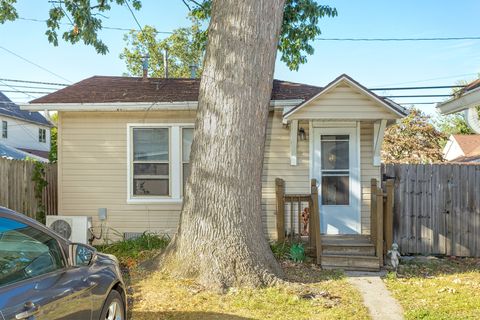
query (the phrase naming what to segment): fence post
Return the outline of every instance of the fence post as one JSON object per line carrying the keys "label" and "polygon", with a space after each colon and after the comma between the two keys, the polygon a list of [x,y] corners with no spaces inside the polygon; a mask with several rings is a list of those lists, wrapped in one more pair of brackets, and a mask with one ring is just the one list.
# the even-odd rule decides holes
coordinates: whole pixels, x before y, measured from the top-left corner
{"label": "fence post", "polygon": [[318,201],[318,192],[317,183],[316,179],[311,179],[311,193],[312,209],[311,216],[314,217],[314,228],[315,240],[316,262],[319,265],[321,265],[321,259],[322,249],[320,229],[320,215]]}
{"label": "fence post", "polygon": [[373,244],[376,244],[377,234],[377,223],[376,219],[377,215],[376,213],[377,209],[376,201],[377,189],[377,181],[374,177],[371,180],[371,205],[370,222],[371,220],[370,227],[370,232],[371,240]]}
{"label": "fence post", "polygon": [[284,199],[285,189],[284,180],[279,178],[275,178],[276,201],[276,209],[277,241],[282,243],[285,239],[285,206]]}
{"label": "fence post", "polygon": [[383,266],[384,260],[383,261],[384,256],[383,253],[384,243],[383,220],[383,192],[381,188],[377,188],[376,199],[376,250],[380,265]]}
{"label": "fence post", "polygon": [[386,181],[386,198],[384,212],[385,213],[384,220],[384,224],[385,244],[384,255],[390,249],[393,243],[393,219],[394,187],[394,182],[391,178]]}

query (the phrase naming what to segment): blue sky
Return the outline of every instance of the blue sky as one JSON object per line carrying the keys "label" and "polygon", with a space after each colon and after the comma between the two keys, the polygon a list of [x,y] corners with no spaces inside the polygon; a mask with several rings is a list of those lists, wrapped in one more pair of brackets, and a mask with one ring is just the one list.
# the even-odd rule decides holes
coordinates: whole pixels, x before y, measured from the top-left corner
{"label": "blue sky", "polygon": [[[346,73],[368,87],[391,86],[449,85],[463,79],[472,80],[480,70],[480,40],[462,40],[458,41],[404,42],[359,42],[315,41],[315,55],[309,57],[306,65],[301,66],[298,72],[289,71],[281,61],[276,62],[275,78],[323,86],[342,73]],[[338,8],[338,17],[321,20],[322,38],[387,38],[480,36],[479,24],[480,0],[446,1],[440,0],[366,1],[337,0],[321,2]],[[125,70],[124,62],[118,57],[124,45],[123,37],[124,31],[103,30],[101,35],[111,51],[105,56],[98,55],[92,47],[62,43],[57,48],[49,44],[44,34],[46,28],[43,23],[21,20],[0,25],[0,45],[73,82],[95,75],[121,75]],[[168,31],[188,24],[187,9],[181,0],[143,0],[143,7],[136,15],[140,23],[156,26],[157,30]],[[0,78],[61,82],[65,81],[0,49]],[[23,18],[46,19],[50,5],[47,0],[18,0],[19,15]],[[107,13],[108,18],[103,22],[106,27],[137,28],[135,22],[127,8],[114,6],[113,10]],[[17,93],[9,93],[14,101],[28,101],[30,97]],[[428,113],[433,111],[433,106],[422,106]],[[449,93],[440,90],[433,92],[426,91],[421,93]],[[402,102],[413,101],[411,99],[398,100]],[[9,90],[4,86],[0,86],[0,90]]]}

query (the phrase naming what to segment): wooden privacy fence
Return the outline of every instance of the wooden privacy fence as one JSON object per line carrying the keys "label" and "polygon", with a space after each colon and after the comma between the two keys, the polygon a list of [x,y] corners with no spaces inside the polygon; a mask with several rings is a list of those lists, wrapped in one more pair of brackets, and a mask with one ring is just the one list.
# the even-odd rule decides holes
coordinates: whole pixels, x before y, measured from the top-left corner
{"label": "wooden privacy fence", "polygon": [[277,239],[280,242],[285,241],[286,238],[299,240],[307,242],[310,249],[316,257],[317,264],[321,264],[321,254],[322,250],[320,232],[320,224],[318,210],[318,190],[316,184],[316,179],[311,180],[311,194],[285,194],[285,183],[283,179],[277,178],[275,182],[276,189]]}
{"label": "wooden privacy fence", "polygon": [[393,238],[399,245],[402,253],[417,254],[430,254],[480,257],[480,164],[447,164],[417,165],[389,164],[382,166],[382,172],[388,177],[394,178],[394,191]]}
{"label": "wooden privacy fence", "polygon": [[[0,158],[0,205],[34,218],[36,216],[38,205],[35,195],[35,184],[32,180],[32,176],[34,172],[34,162],[30,161],[11,160]],[[42,199],[45,209],[47,215],[57,215],[57,164],[45,164],[45,178],[48,184],[43,190]]]}

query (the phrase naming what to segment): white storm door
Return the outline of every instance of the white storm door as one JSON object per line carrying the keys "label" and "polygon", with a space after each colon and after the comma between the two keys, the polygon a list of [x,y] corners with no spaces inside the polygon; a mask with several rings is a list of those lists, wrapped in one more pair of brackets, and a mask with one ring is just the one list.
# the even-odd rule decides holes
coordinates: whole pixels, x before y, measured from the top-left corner
{"label": "white storm door", "polygon": [[314,128],[314,153],[313,176],[317,179],[319,194],[319,202],[321,229],[321,234],[356,234],[360,233],[360,201],[359,160],[358,152],[359,148],[358,135],[356,127],[346,127],[344,128]]}

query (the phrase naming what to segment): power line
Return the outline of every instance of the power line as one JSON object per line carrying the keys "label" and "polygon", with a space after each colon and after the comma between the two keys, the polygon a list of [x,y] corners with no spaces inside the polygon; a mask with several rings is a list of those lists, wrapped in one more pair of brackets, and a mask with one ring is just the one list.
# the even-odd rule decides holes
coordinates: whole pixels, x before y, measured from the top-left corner
{"label": "power line", "polygon": [[404,90],[420,90],[435,89],[439,89],[458,88],[463,88],[466,86],[464,85],[445,85],[443,86],[430,86],[410,87],[393,87],[387,88],[389,87],[379,88],[369,88],[369,90],[374,91],[385,91]]}
{"label": "power line", "polygon": [[[55,92],[53,91],[48,92],[42,91],[24,91],[18,90],[13,87],[10,87],[15,90],[1,90],[1,92],[6,92],[11,93],[16,92],[28,94],[47,94]],[[29,95],[30,97],[35,98],[37,98],[36,97]]]}
{"label": "power line", "polygon": [[70,83],[72,83],[71,81],[49,70],[29,60],[10,50],[2,46],[0,46],[0,50],[1,49],[23,60],[45,71],[53,75],[66,81]]}
{"label": "power line", "polygon": [[384,85],[381,86],[387,86],[402,85],[407,84],[418,83],[436,80],[440,80],[456,78],[464,77],[468,76],[477,75],[477,73],[469,73],[465,74],[462,74],[453,76],[449,76],[433,78],[420,80],[414,81],[405,82],[399,83],[392,83]]}
{"label": "power line", "polygon": [[468,36],[464,37],[443,37],[421,38],[315,38],[315,40],[324,41],[356,41],[361,42],[359,41],[368,42],[392,42],[397,41],[395,42],[416,41],[445,41],[468,40],[480,40],[480,36]]}
{"label": "power line", "polygon": [[0,80],[6,81],[9,82],[17,82],[24,83],[41,84],[46,85],[63,86],[69,86],[69,84],[57,83],[48,82],[36,81],[25,80],[13,79],[0,78]]}
{"label": "power line", "polygon": [[412,98],[410,97],[416,98],[437,97],[450,97],[453,95],[451,94],[429,94],[431,95],[425,94],[427,95],[400,95],[382,96],[385,98]]}
{"label": "power line", "polygon": [[16,89],[13,87],[9,85],[2,81],[0,81],[0,83],[2,83],[7,86],[15,90],[16,91],[4,90],[1,92],[19,92],[23,94],[32,98],[37,98],[28,93],[21,90]]}
{"label": "power line", "polygon": [[[125,31],[129,32],[130,31],[142,31],[137,29],[131,28],[115,27],[107,26],[103,26],[100,28],[108,30]],[[37,19],[31,18],[26,18],[20,17],[17,19],[28,21],[45,23],[48,21],[46,20]],[[171,31],[156,31],[156,33],[163,34],[173,34],[173,32]],[[66,25],[71,25],[68,23],[61,23],[59,24]]]}
{"label": "power line", "polygon": [[[14,88],[12,87],[18,88],[35,89],[54,90],[57,88],[47,87],[42,87],[32,86],[16,85],[7,85],[12,88]],[[5,83],[4,85],[0,85],[1,86],[7,86]]]}

